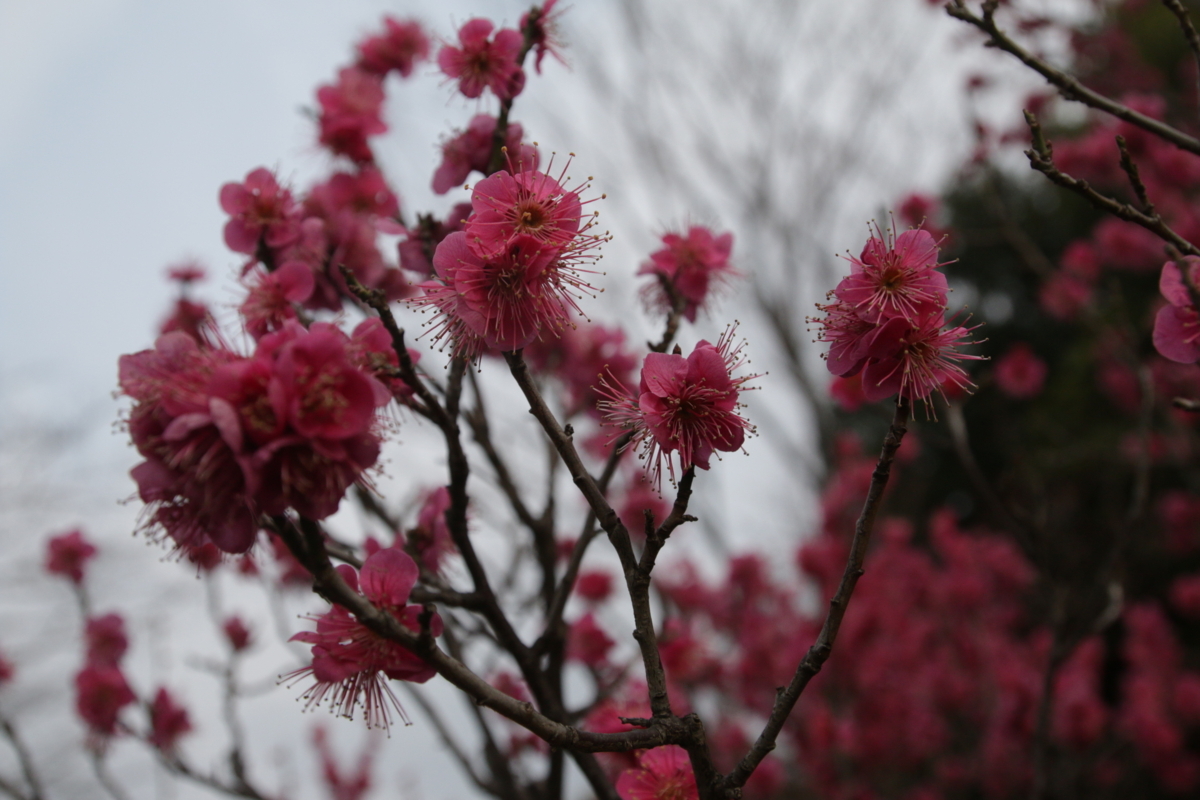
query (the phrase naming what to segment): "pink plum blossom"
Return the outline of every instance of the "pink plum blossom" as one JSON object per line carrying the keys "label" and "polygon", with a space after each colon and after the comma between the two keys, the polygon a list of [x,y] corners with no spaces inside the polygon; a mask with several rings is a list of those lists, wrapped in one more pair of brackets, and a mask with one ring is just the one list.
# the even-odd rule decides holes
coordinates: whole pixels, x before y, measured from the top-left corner
{"label": "pink plum blossom", "polygon": [[231,616],[224,621],[222,629],[232,650],[236,653],[245,651],[250,646],[252,639],[252,633],[241,618],[237,616]]}
{"label": "pink plum blossom", "polygon": [[562,45],[558,36],[558,21],[565,9],[555,9],[558,0],[547,0],[539,7],[535,7],[521,17],[519,21],[519,26],[535,55],[535,69],[540,75],[543,58],[546,54],[550,54],[561,63],[565,63],[561,54]]}
{"label": "pink plum blossom", "polygon": [[664,459],[673,482],[676,476],[676,458],[682,473],[696,467],[707,470],[714,451],[732,452],[741,448],[746,432],[754,429],[739,412],[738,396],[745,384],[757,376],[732,377],[732,373],[746,362],[741,353],[743,345],[733,343],[734,330],[730,329],[721,336],[715,346],[707,341],[698,342],[691,355],[648,353],[642,368],[638,395],[632,398],[623,385],[604,381],[601,392],[605,399],[601,403],[607,423],[632,432],[631,446],[642,449],[641,457],[646,458],[654,485],[659,486]]}
{"label": "pink plum blossom", "polygon": [[492,38],[493,22],[476,17],[464,24],[458,33],[460,47],[445,44],[437,55],[438,65],[444,74],[458,81],[459,90],[466,98],[479,98],[486,87],[502,100],[511,99],[520,94],[525,82],[525,74],[518,60],[523,46],[523,35],[514,29],[501,29]]}
{"label": "pink plum blossom", "polygon": [[148,527],[164,530],[181,548],[198,547],[210,541],[226,553],[244,553],[256,540],[259,513],[279,514],[289,507],[316,520],[333,514],[346,490],[377,460],[379,448],[374,409],[390,401],[389,389],[354,363],[350,338],[330,323],[314,323],[309,330],[290,320],[278,331],[263,336],[253,357],[244,357],[223,348],[202,349],[181,332],[161,336],[155,350],[122,357],[120,364],[121,389],[136,401],[128,419],[131,437],[146,460],[132,470],[143,500],[150,507]]}
{"label": "pink plum blossom", "polygon": [[637,767],[623,771],[616,783],[617,794],[624,800],[695,800],[699,797],[694,775],[686,751],[676,745],[669,745],[642,752],[638,757]]}
{"label": "pink plum blossom", "polygon": [[[472,118],[467,128],[441,145],[442,161],[433,177],[432,188],[437,194],[444,194],[463,184],[473,170],[487,175],[491,159],[497,122],[495,116],[480,114]],[[519,123],[510,122],[506,128],[504,145],[509,153],[509,160],[517,171],[537,169],[539,158],[537,149],[531,145],[522,144],[523,128]]]}
{"label": "pink plum blossom", "polygon": [[669,232],[662,237],[663,248],[652,253],[649,261],[639,269],[638,274],[657,276],[656,280],[644,287],[643,294],[652,307],[670,311],[674,305],[671,293],[661,284],[667,280],[683,300],[682,314],[690,321],[695,321],[697,314],[712,298],[715,291],[737,274],[729,263],[733,240],[732,233],[714,234],[710,229],[702,226],[691,226],[685,235]]}
{"label": "pink plum blossom", "polygon": [[383,18],[384,28],[382,33],[368,37],[358,44],[358,67],[364,71],[382,76],[394,71],[404,78],[410,77],[416,64],[428,58],[430,50],[430,41],[420,24],[414,20],[401,21],[389,15]]}
{"label": "pink plum blossom", "polygon": [[1015,399],[1031,399],[1041,393],[1048,371],[1046,363],[1037,356],[1029,345],[1019,341],[997,360],[994,369],[994,377],[998,386],[1003,393]]}
{"label": "pink plum blossom", "polygon": [[286,321],[297,319],[296,305],[305,302],[312,293],[315,285],[314,272],[305,264],[293,261],[282,265],[274,272],[255,270],[248,279],[249,291],[239,310],[246,332],[257,340],[269,333],[281,329]]}
{"label": "pink plum blossom", "polygon": [[136,698],[120,669],[115,666],[86,665],[75,677],[76,697],[76,712],[95,735],[110,736],[116,733],[119,712],[126,706],[134,702]]}
{"label": "pink plum blossom", "polygon": [[321,108],[318,121],[320,143],[336,155],[343,155],[357,163],[373,163],[373,155],[367,138],[386,132],[387,126],[382,117],[382,105],[385,97],[381,76],[356,67],[346,67],[339,72],[337,84],[321,86],[316,95]]}
{"label": "pink plum blossom", "polygon": [[89,665],[101,667],[116,667],[129,647],[123,619],[119,614],[111,613],[101,616],[88,619],[85,626],[86,661]]}
{"label": "pink plum blossom", "polygon": [[187,711],[171,694],[165,687],[159,687],[150,708],[151,729],[148,739],[151,745],[164,753],[169,754],[173,752],[179,739],[193,729]]}
{"label": "pink plum blossom", "polygon": [[591,611],[569,626],[567,641],[567,658],[580,662],[592,668],[601,668],[607,665],[607,657],[615,642],[599,625]]}
{"label": "pink plum blossom", "polygon": [[947,283],[944,274],[938,271],[938,247],[929,231],[918,229],[903,232],[892,242],[889,236],[870,237],[859,258],[850,258],[852,273],[840,282],[834,292],[838,299],[854,308],[859,316],[874,323],[898,317],[913,323],[930,314],[945,309],[947,299]]}
{"label": "pink plum blossom", "polygon": [[1195,303],[1195,293],[1200,277],[1200,258],[1188,256],[1181,260],[1187,271],[1186,278],[1178,262],[1167,262],[1163,267],[1159,284],[1160,292],[1168,302],[1157,314],[1153,334],[1153,344],[1160,354],[1173,361],[1181,363],[1193,363],[1200,360],[1200,314]]}
{"label": "pink plum blossom", "polygon": [[475,185],[471,199],[473,214],[467,218],[465,230],[472,248],[482,256],[503,250],[508,242],[518,235],[530,236],[544,246],[562,251],[571,248],[572,252],[589,249],[603,241],[597,236],[580,236],[590,224],[581,226],[582,208],[579,192],[565,189],[560,182],[543,172],[531,171],[512,173],[501,169]]}
{"label": "pink plum blossom", "polygon": [[84,538],[82,530],[78,528],[51,538],[47,543],[45,568],[48,573],[65,577],[78,586],[83,582],[85,565],[96,555],[96,548]]}
{"label": "pink plum blossom", "polygon": [[[303,695],[310,706],[322,704],[327,698],[338,715],[351,717],[360,704],[369,726],[388,728],[391,720],[390,709],[403,713],[385,678],[423,683],[437,673],[424,660],[402,646],[375,634],[341,606],[334,605],[327,613],[315,618],[317,630],[295,634],[291,639],[312,645],[312,664],[287,676],[296,679],[310,674],[316,681]],[[338,566],[338,571],[349,585],[410,630],[420,631],[421,606],[406,604],[418,576],[418,568],[413,559],[401,550],[389,548],[378,551],[366,559],[360,574],[347,565]],[[435,612],[430,621],[430,635],[439,636],[442,631],[442,620]]]}
{"label": "pink plum blossom", "polygon": [[441,486],[427,494],[419,512],[416,526],[405,533],[406,548],[414,557],[419,559],[422,566],[434,573],[441,569],[446,556],[454,552],[454,546],[445,517],[446,512],[451,506],[449,487]]}
{"label": "pink plum blossom", "polygon": [[235,252],[256,255],[260,243],[271,249],[282,248],[296,241],[300,233],[297,207],[289,191],[278,183],[274,175],[264,167],[250,171],[243,183],[227,183],[221,187],[219,199],[221,207],[231,218],[225,225],[224,238],[228,247]]}
{"label": "pink plum blossom", "polygon": [[983,357],[958,352],[957,347],[965,343],[972,329],[960,326],[944,328],[940,313],[923,319],[919,325],[912,325],[902,318],[891,319],[876,330],[867,348],[868,360],[863,369],[863,390],[867,401],[878,401],[894,394],[910,400],[922,399],[928,403],[933,392],[944,393],[943,383],[966,389],[972,385],[959,362],[966,360],[978,360]]}
{"label": "pink plum blossom", "polygon": [[474,359],[486,348],[515,352],[541,337],[554,336],[567,324],[571,311],[577,311],[576,296],[586,285],[569,263],[560,261],[556,250],[525,234],[514,236],[502,251],[486,257],[481,256],[471,247],[466,232],[450,234],[439,246],[433,258],[438,280],[421,284],[424,295],[411,301],[418,306],[430,306],[437,312],[432,322],[435,341],[449,337],[458,356]]}

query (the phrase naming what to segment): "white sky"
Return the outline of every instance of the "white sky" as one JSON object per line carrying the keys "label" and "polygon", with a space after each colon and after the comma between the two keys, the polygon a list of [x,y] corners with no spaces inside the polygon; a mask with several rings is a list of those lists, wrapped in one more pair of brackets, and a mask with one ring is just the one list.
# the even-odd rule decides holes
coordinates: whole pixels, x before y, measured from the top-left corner
{"label": "white sky", "polygon": [[[202,684],[189,660],[214,648],[199,586],[179,567],[159,563],[161,552],[129,537],[137,508],[115,504],[134,490],[125,474],[136,458],[112,432],[117,356],[149,347],[171,294],[163,278],[165,265],[193,256],[209,266],[211,278],[200,294],[224,307],[235,301],[230,279],[241,261],[222,245],[217,189],[260,165],[272,166],[298,186],[328,169],[328,161],[313,145],[312,124],[299,110],[314,103],[314,89],[348,61],[352,42],[376,27],[383,12],[418,16],[442,36],[476,14],[513,25],[528,3],[456,0],[442,4],[333,0],[0,0],[0,378],[0,540],[7,549],[0,565],[0,647],[17,661],[20,680],[0,694],[0,710],[28,733],[56,798],[96,792],[77,753],[82,732],[70,717],[66,683],[80,656],[70,643],[75,622],[67,591],[38,574],[45,537],[83,523],[105,550],[95,569],[97,607],[127,613],[135,642],[130,666],[144,692],[159,678],[176,687]],[[904,23],[893,35],[919,39],[903,113],[880,135],[882,173],[864,182],[836,224],[853,232],[906,186],[934,190],[965,150],[957,91],[963,67],[956,31],[918,0],[858,0],[825,5],[821,25],[833,25],[841,13],[863,25],[885,7]],[[615,235],[609,259],[634,265],[664,226],[718,208],[710,196],[693,209],[686,196],[624,174],[599,174],[628,162],[614,147],[622,120],[609,109],[593,109],[578,77],[547,61],[545,80],[532,75],[516,116],[548,149],[575,150],[580,171],[597,173],[597,189],[614,195],[604,212]],[[479,106],[456,99],[429,66],[423,78],[394,92],[389,117],[395,132],[382,156],[410,211],[448,207],[425,188],[439,157],[435,142],[450,128],[464,125]],[[263,783],[300,798],[321,796],[303,787],[314,779],[303,736],[296,739],[295,690],[280,689],[248,706]],[[392,734],[378,777],[383,784],[404,780],[404,797],[450,798],[469,794],[421,720]],[[166,786],[133,747],[115,752],[117,771],[129,779],[132,798],[208,796]],[[566,28],[574,42],[614,29],[614,2],[575,0]],[[742,498],[759,479],[752,470],[712,490],[710,503],[721,520],[723,498]],[[248,676],[268,681],[288,664],[277,647],[246,666]],[[262,628],[269,618],[254,590],[229,588],[226,605],[244,604]],[[856,98],[849,84],[820,109],[832,130]],[[205,731],[187,752],[202,764],[217,758],[220,739]],[[772,525],[764,506],[755,506],[739,535],[749,542]],[[628,64],[612,58],[614,80],[646,85],[655,75],[625,74]],[[360,725],[329,719],[341,741],[358,741]],[[732,147],[754,148],[755,131],[737,130]],[[814,69],[832,54],[817,47],[809,61]],[[414,457],[418,469],[436,469],[436,458]],[[407,447],[419,447],[424,433],[405,433]],[[732,457],[717,468],[732,471],[748,462]],[[609,296],[628,303],[631,293],[617,286]],[[767,453],[764,470],[788,468]],[[830,249],[858,249],[862,241],[849,240]],[[444,685],[437,694],[449,708],[452,698]],[[213,714],[195,710],[211,731]]]}

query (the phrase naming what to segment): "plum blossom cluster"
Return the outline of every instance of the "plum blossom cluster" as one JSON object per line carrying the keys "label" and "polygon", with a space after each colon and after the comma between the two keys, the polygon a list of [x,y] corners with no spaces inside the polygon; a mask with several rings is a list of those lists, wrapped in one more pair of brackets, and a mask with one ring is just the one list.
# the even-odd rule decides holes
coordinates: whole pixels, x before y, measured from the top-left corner
{"label": "plum blossom cluster", "polygon": [[346,490],[374,464],[381,447],[376,409],[392,400],[392,392],[375,376],[371,363],[395,358],[394,352],[378,350],[382,324],[376,318],[362,323],[350,337],[329,323],[315,323],[307,330],[294,321],[262,338],[252,356],[242,356],[222,346],[205,346],[179,331],[161,336],[154,349],[120,358],[120,386],[134,401],[127,423],[132,440],[145,460],[132,471],[149,516],[148,527],[163,530],[180,547],[193,548],[210,542],[226,553],[243,553],[253,545],[259,529],[259,514],[280,514],[289,508],[316,520],[334,514]]}
{"label": "plum blossom cluster", "polygon": [[464,220],[463,229],[449,234],[438,244],[432,260],[435,278],[419,285],[424,294],[411,300],[414,305],[435,310],[431,328],[435,341],[449,339],[457,356],[474,359],[486,350],[516,351],[545,338],[556,338],[579,310],[577,300],[594,289],[585,281],[586,266],[599,258],[595,251],[608,237],[592,232],[596,214],[586,215],[580,193],[589,187],[565,188],[565,170],[556,178],[541,171],[497,171],[478,183],[471,194],[471,214]]}
{"label": "plum blossom cluster", "polygon": [[[393,709],[407,722],[404,712],[384,679],[403,680],[424,683],[437,673],[421,658],[402,646],[375,634],[341,606],[334,605],[327,613],[315,618],[316,630],[297,633],[291,639],[312,645],[312,664],[286,676],[294,681],[311,675],[315,682],[303,695],[311,707],[327,701],[340,716],[352,717],[360,705],[370,727],[389,728]],[[366,559],[360,572],[347,565],[337,567],[342,577],[351,587],[412,631],[421,632],[423,607],[408,604],[409,595],[417,581],[419,570],[415,561],[401,550],[389,548],[379,550]],[[442,635],[443,624],[439,614],[433,613],[428,620],[426,632],[434,637]]]}
{"label": "plum blossom cluster", "polygon": [[[92,747],[100,751],[110,739],[127,728],[120,718],[123,710],[139,700],[123,672],[122,663],[129,646],[124,618],[116,613],[86,616],[83,627],[84,663],[74,677],[76,714],[87,726]],[[81,608],[87,608],[84,584],[87,564],[98,552],[78,528],[53,537],[47,542],[45,565],[47,573],[68,579],[81,602]],[[159,687],[151,701],[144,703],[149,717],[145,739],[152,746],[167,755],[173,753],[180,738],[193,729],[187,711],[165,687]]]}
{"label": "plum blossom cluster", "polygon": [[862,373],[862,390],[866,399],[873,402],[896,394],[907,400],[925,400],[928,406],[933,392],[944,393],[946,385],[962,391],[972,386],[959,361],[980,359],[957,351],[972,329],[946,322],[947,286],[945,275],[938,270],[938,246],[928,231],[917,229],[903,232],[898,237],[878,231],[870,237],[859,258],[850,258],[851,274],[842,280],[830,295],[834,302],[817,307],[825,316],[813,320],[818,329],[818,339],[831,344],[825,361],[830,372],[842,379]]}
{"label": "plum blossom cluster", "polygon": [[680,353],[649,353],[643,362],[637,395],[633,395],[624,385],[610,375],[602,379],[600,409],[605,416],[605,422],[631,434],[630,446],[641,450],[639,457],[646,460],[653,485],[660,486],[664,462],[671,479],[696,467],[707,470],[714,452],[734,452],[741,448],[746,435],[754,428],[740,412],[739,394],[756,375],[734,377],[734,373],[746,363],[743,353],[744,342],[735,340],[736,326],[724,332],[715,345],[701,340],[686,358]]}

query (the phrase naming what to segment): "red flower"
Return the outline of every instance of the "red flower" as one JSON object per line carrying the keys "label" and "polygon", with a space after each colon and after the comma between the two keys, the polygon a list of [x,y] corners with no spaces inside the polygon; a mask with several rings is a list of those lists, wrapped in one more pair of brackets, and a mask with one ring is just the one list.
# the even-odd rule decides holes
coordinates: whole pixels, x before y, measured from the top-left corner
{"label": "red flower", "polygon": [[559,259],[558,251],[525,234],[514,236],[503,251],[484,257],[470,246],[466,232],[457,232],[444,239],[433,256],[438,280],[420,284],[425,294],[413,300],[414,304],[434,307],[437,312],[433,325],[435,341],[450,336],[457,355],[475,359],[486,347],[504,351],[517,350],[544,336],[556,336],[569,319],[571,310],[577,310],[576,299],[579,291],[587,287],[569,263]]}
{"label": "red flower", "polygon": [[443,46],[437,57],[438,64],[444,74],[458,80],[460,92],[468,98],[478,98],[486,87],[502,100],[510,99],[520,94],[525,82],[525,74],[518,61],[523,43],[523,36],[517,30],[501,29],[492,39],[493,22],[476,17],[464,24],[458,34],[461,47]]}
{"label": "red flower", "polygon": [[149,743],[166,754],[173,751],[179,738],[193,729],[186,709],[178,704],[166,688],[159,687],[150,709],[151,730],[149,737]]}
{"label": "red flower", "polygon": [[136,698],[119,668],[115,666],[97,666],[88,664],[76,676],[76,711],[94,733],[111,737],[116,731],[117,719],[121,709],[134,702]]}
{"label": "red flower", "polygon": [[1200,258],[1188,256],[1183,259],[1187,272],[1186,281],[1183,273],[1175,262],[1167,262],[1163,267],[1160,279],[1160,292],[1169,304],[1160,310],[1156,318],[1153,334],[1153,343],[1158,352],[1168,359],[1181,363],[1193,363],[1200,360],[1200,315],[1194,302],[1193,295],[1200,273]]}
{"label": "red flower", "polygon": [[[651,254],[650,261],[639,269],[638,274],[654,275],[670,281],[673,287],[685,300],[683,314],[690,321],[694,321],[698,312],[713,295],[714,290],[737,274],[729,264],[733,238],[729,232],[716,235],[706,227],[692,225],[685,236],[669,232],[662,237],[663,248]],[[657,279],[642,290],[650,305],[668,311],[673,307],[671,296],[662,285]]]}
{"label": "red flower", "polygon": [[86,651],[86,663],[91,666],[102,667],[116,667],[127,650],[128,642],[122,617],[114,612],[100,617],[94,617],[87,620],[85,629]]}
{"label": "red flower", "polygon": [[239,616],[231,616],[225,620],[222,627],[227,640],[235,654],[244,651],[249,647],[252,638],[251,631]]}
{"label": "red flower", "polygon": [[412,20],[400,21],[391,16],[385,16],[383,21],[385,28],[382,34],[369,37],[358,45],[358,68],[382,76],[394,70],[406,78],[410,76],[416,63],[428,58],[430,47],[429,39],[418,22]]}
{"label": "red flower", "polygon": [[[295,679],[311,674],[316,682],[303,695],[309,706],[322,704],[328,697],[332,709],[342,716],[351,717],[360,704],[369,726],[389,728],[391,720],[390,709],[395,709],[404,719],[404,712],[383,678],[423,683],[437,673],[425,661],[399,644],[380,637],[361,624],[345,608],[335,605],[325,614],[315,618],[318,630],[298,633],[291,639],[312,644],[312,664],[287,676]],[[374,604],[389,613],[405,627],[418,632],[421,606],[407,604],[408,597],[418,578],[417,564],[403,551],[390,548],[376,552],[367,559],[359,575],[346,564],[337,568],[350,587],[361,592]],[[429,630],[434,637],[441,635],[443,621],[434,613]]]}
{"label": "red flower", "polygon": [[219,198],[221,207],[231,218],[225,225],[224,238],[228,247],[235,252],[252,255],[256,253],[260,241],[270,248],[282,248],[296,241],[300,234],[299,221],[296,205],[289,191],[279,185],[272,173],[263,167],[248,173],[244,183],[227,183],[221,187]]}
{"label": "red flower", "polygon": [[863,369],[863,392],[868,401],[877,401],[895,394],[912,400],[921,399],[928,403],[933,392],[944,393],[943,385],[949,383],[965,390],[972,385],[958,361],[977,360],[982,356],[960,354],[955,348],[964,343],[971,329],[959,326],[943,329],[942,316],[939,312],[913,325],[901,318],[893,318],[877,329],[871,339],[867,349],[868,360]]}
{"label": "red flower", "polygon": [[547,0],[539,7],[535,7],[520,18],[519,27],[526,37],[535,55],[535,68],[540,75],[543,57],[548,53],[561,63],[565,63],[560,52],[561,44],[558,38],[557,24],[562,13],[562,9],[555,10],[556,0]]}
{"label": "red flower", "polygon": [[384,94],[381,76],[356,67],[347,67],[339,72],[337,84],[321,86],[316,95],[321,108],[319,120],[319,142],[335,154],[344,155],[358,163],[370,163],[374,158],[366,138],[386,132],[387,126],[381,117]]}
{"label": "red flower", "polygon": [[870,238],[858,259],[850,258],[852,273],[840,282],[834,293],[842,301],[853,307],[858,316],[870,322],[877,323],[899,317],[913,323],[928,315],[946,309],[947,285],[945,276],[937,270],[938,248],[931,235],[926,230],[908,230],[892,241],[890,235]]}
{"label": "red flower", "polygon": [[731,329],[722,334],[716,346],[702,340],[687,358],[677,354],[649,353],[642,368],[638,398],[631,398],[623,386],[602,382],[602,407],[608,422],[634,432],[631,445],[642,449],[642,457],[647,458],[655,486],[660,483],[662,463],[665,458],[671,478],[675,481],[675,465],[671,453],[678,453],[679,470],[686,471],[696,466],[707,470],[713,451],[731,452],[741,448],[746,431],[753,428],[739,413],[738,395],[744,384],[757,376],[733,378],[731,373],[744,363],[741,353],[742,345],[733,346]]}
{"label": "red flower", "polygon": [[994,376],[998,387],[1007,395],[1015,399],[1029,399],[1037,396],[1042,390],[1048,371],[1046,363],[1036,356],[1028,344],[1020,342],[1011,347],[1004,355],[997,360],[994,370]]}
{"label": "red flower", "polygon": [[[434,175],[432,186],[435,193],[442,194],[462,185],[473,170],[487,174],[493,146],[493,137],[497,122],[496,118],[485,114],[479,114],[472,118],[466,130],[442,144],[442,162]],[[518,171],[536,169],[538,165],[538,151],[534,146],[522,144],[523,128],[519,123],[510,122],[506,129],[505,145],[510,155],[510,159]],[[516,154],[515,161],[511,154]]]}
{"label": "red flower", "polygon": [[77,585],[83,582],[85,565],[96,555],[96,548],[84,539],[81,529],[75,529],[50,539],[47,545],[45,568],[48,573],[59,575],[67,578]]}
{"label": "red flower", "polygon": [[674,744],[643,752],[639,757],[637,767],[625,770],[617,780],[616,789],[622,800],[693,800],[698,797],[698,790],[686,751]]}

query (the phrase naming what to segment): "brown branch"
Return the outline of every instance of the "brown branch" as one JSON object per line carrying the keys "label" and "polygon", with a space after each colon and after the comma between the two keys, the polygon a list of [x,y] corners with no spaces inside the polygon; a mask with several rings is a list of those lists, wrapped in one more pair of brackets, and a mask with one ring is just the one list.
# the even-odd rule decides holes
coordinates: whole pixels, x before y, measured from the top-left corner
{"label": "brown branch", "polygon": [[1179,0],[1162,0],[1163,4],[1176,16],[1197,66],[1197,72],[1198,82],[1200,82],[1200,38],[1191,20],[1187,10]]}
{"label": "brown branch", "polygon": [[394,616],[381,610],[351,588],[334,568],[313,532],[303,529],[312,527],[302,519],[299,527],[285,516],[271,517],[272,525],[292,552],[314,576],[314,590],[327,600],[348,610],[362,624],[377,635],[397,643],[421,657],[452,684],[472,698],[478,706],[487,707],[532,732],[553,746],[584,753],[607,752],[626,752],[637,749],[648,749],[668,744],[683,744],[691,734],[685,719],[674,718],[657,720],[652,728],[618,733],[599,733],[583,731],[556,721],[541,713],[530,703],[518,700],[498,690],[459,661],[439,648],[435,641],[403,626]]}
{"label": "brown branch", "polygon": [[992,0],[984,3],[981,16],[975,15],[966,5],[964,0],[950,0],[945,9],[950,16],[972,25],[989,36],[989,45],[1011,54],[1031,69],[1040,74],[1066,98],[1105,112],[1124,121],[1143,129],[1186,151],[1200,156],[1200,141],[1163,122],[1148,117],[1086,87],[1076,78],[1054,67],[1044,60],[1031,53],[1001,31],[995,22],[994,15],[997,4]]}
{"label": "brown branch", "polygon": [[421,400],[423,405],[422,413],[444,429],[453,422],[416,370],[415,366],[405,343],[405,333],[398,325],[393,315],[383,292],[363,286],[346,266],[340,265],[339,269],[349,289],[362,303],[375,311],[383,323],[391,338],[393,349],[399,361],[399,371],[401,377]]}
{"label": "brown branch", "polygon": [[[658,649],[649,599],[650,573],[636,560],[628,532],[613,508],[608,503],[600,486],[585,468],[567,431],[562,428],[532,380],[520,351],[504,353],[514,378],[530,405],[530,410],[554,445],[566,467],[617,551],[631,600],[635,625],[634,638],[638,643],[646,676],[653,719],[649,727],[629,733],[647,733],[666,728],[678,730],[683,738],[678,742],[687,748],[697,773],[711,779],[705,786],[715,785],[716,775],[705,744],[702,724],[694,714],[684,718],[675,717],[670,706],[665,675]],[[680,492],[684,511],[690,492],[690,481],[685,490],[682,480]],[[701,796],[705,800],[710,796],[706,787]]]}
{"label": "brown branch", "polygon": [[1137,166],[1129,152],[1124,136],[1117,135],[1115,139],[1120,155],[1120,166],[1127,176],[1137,198],[1142,211],[1148,215],[1155,215],[1155,208],[1149,200],[1146,188],[1142,180]]}
{"label": "brown branch", "polygon": [[17,733],[15,728],[7,718],[0,717],[0,724],[16,755],[21,772],[30,790],[30,794],[19,796],[26,797],[30,800],[42,800],[44,796],[44,790],[30,754],[26,746]]}
{"label": "brown branch", "polygon": [[819,635],[802,660],[788,686],[777,693],[772,711],[760,736],[735,768],[720,782],[719,789],[722,796],[730,797],[743,786],[760,763],[775,748],[778,735],[804,689],[829,657],[854,589],[863,571],[863,564],[884,490],[887,484],[895,455],[906,432],[910,413],[910,400],[897,399],[895,414],[883,442],[881,454],[874,471],[862,511],[856,523],[850,553],[842,578],[832,599]]}
{"label": "brown branch", "polygon": [[1043,174],[1053,182],[1084,197],[1098,208],[1124,220],[1140,225],[1183,252],[1195,256],[1200,256],[1200,249],[1171,229],[1157,212],[1146,213],[1097,191],[1086,182],[1061,172],[1054,163],[1051,145],[1045,138],[1035,115],[1026,110],[1025,114],[1033,139],[1033,147],[1025,152],[1033,168]]}
{"label": "brown branch", "polygon": [[[562,633],[560,628],[566,604],[571,594],[585,555],[590,544],[602,529],[596,527],[596,516],[594,511],[589,509],[584,525],[573,549],[563,576],[559,583],[548,611],[545,632],[533,646],[535,654],[540,654],[546,651],[552,639],[562,640]],[[613,449],[598,482],[599,488],[605,495],[627,444],[631,438],[631,434],[626,433],[613,443]]]}

